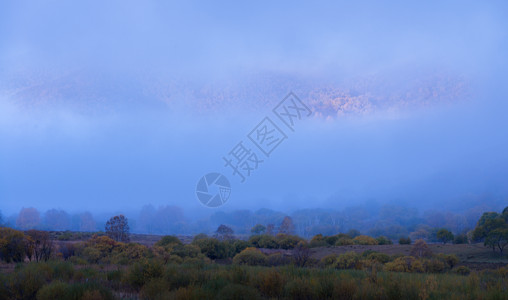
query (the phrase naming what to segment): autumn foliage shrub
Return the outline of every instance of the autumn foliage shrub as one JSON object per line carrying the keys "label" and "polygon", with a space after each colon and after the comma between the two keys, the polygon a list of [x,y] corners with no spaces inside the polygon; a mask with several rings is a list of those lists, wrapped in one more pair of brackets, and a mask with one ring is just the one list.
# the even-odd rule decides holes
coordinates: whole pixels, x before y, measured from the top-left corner
{"label": "autumn foliage shrub", "polygon": [[319,265],[323,267],[334,267],[335,263],[337,259],[337,255],[335,254],[330,254],[324,257],[320,260]]}
{"label": "autumn foliage shrub", "polygon": [[277,235],[277,240],[278,244],[281,249],[292,249],[296,247],[299,242],[303,240],[303,239],[295,235],[284,235],[281,234]]}
{"label": "autumn foliage shrub", "polygon": [[25,235],[20,231],[9,228],[0,227],[0,259],[7,262],[22,262],[26,256],[26,247],[27,241]]}
{"label": "autumn foliage shrub", "polygon": [[356,236],[353,240],[353,243],[359,245],[376,245],[378,244],[377,240],[369,236],[363,235],[358,235],[360,236]]}
{"label": "autumn foliage shrub", "polygon": [[361,268],[360,259],[360,255],[352,251],[345,253],[338,256],[337,256],[335,264],[335,268],[342,269],[359,269]]}
{"label": "autumn foliage shrub", "polygon": [[413,263],[416,259],[414,257],[410,256],[402,256],[404,257],[399,257],[394,260],[394,261],[386,263],[385,266],[385,270],[389,271],[398,272],[411,272]]}
{"label": "autumn foliage shrub", "polygon": [[338,238],[335,244],[336,246],[340,246],[353,245],[354,243],[353,239],[352,239],[349,237],[342,237]]}
{"label": "autumn foliage shrub", "polygon": [[318,234],[314,236],[313,236],[309,244],[310,248],[319,247],[327,246],[328,244],[325,240],[323,235],[322,234]]}
{"label": "autumn foliage shrub", "polygon": [[233,263],[243,265],[241,264],[252,265],[265,265],[267,261],[267,257],[259,250],[255,248],[247,248],[241,252],[234,257],[233,259]]}

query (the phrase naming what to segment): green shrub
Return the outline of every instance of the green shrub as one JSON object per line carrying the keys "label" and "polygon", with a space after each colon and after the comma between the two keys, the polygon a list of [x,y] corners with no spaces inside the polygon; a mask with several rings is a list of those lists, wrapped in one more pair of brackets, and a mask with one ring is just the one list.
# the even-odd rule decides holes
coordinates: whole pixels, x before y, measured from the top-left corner
{"label": "green shrub", "polygon": [[182,245],[183,243],[175,236],[168,235],[163,237],[159,240],[159,241],[155,243],[155,246],[168,247],[168,246],[177,245]]}
{"label": "green shrub", "polygon": [[259,272],[256,277],[256,286],[262,294],[262,295],[266,297],[277,298],[281,297],[285,281],[283,277],[280,272],[275,269],[264,270]]}
{"label": "green shrub", "polygon": [[197,246],[201,249],[201,253],[202,253],[212,260],[226,258],[234,256],[234,251],[232,245],[228,242],[222,242],[214,238],[203,238],[197,240],[192,243]]}
{"label": "green shrub", "polygon": [[88,267],[84,268],[82,268],[75,271],[73,279],[74,281],[78,281],[87,280],[90,278],[94,278],[98,275],[98,271],[94,268]]}
{"label": "green shrub", "polygon": [[69,231],[66,231],[64,232],[60,235],[58,236],[57,240],[62,241],[68,241],[73,239],[73,233]]}
{"label": "green shrub", "polygon": [[251,236],[249,239],[249,243],[253,246],[257,248],[262,248],[275,249],[279,248],[279,245],[277,241],[274,236],[268,235],[254,235],[256,236]]}
{"label": "green shrub", "polygon": [[451,269],[456,265],[459,263],[459,259],[456,255],[452,254],[438,254],[436,257],[443,262]]}
{"label": "green shrub", "polygon": [[266,255],[265,255],[255,248],[247,248],[241,252],[234,257],[233,259],[233,263],[243,265],[241,264],[252,265],[265,265],[267,261]]}
{"label": "green shrub", "polygon": [[376,242],[377,241],[379,245],[391,245],[393,244],[392,240],[391,240],[384,236],[380,236],[376,238]]}
{"label": "green shrub", "polygon": [[411,240],[408,236],[407,238],[401,237],[399,240],[399,244],[403,245],[408,244],[408,245],[411,244]]}
{"label": "green shrub", "polygon": [[50,279],[51,275],[51,271],[46,264],[41,263],[41,266],[35,263],[31,263],[26,265],[15,271],[14,275],[11,275],[10,288],[14,299],[34,299],[37,293],[42,286],[46,283],[46,279]]}
{"label": "green shrub", "polygon": [[181,257],[182,259],[187,257],[194,258],[198,256],[201,252],[201,250],[198,246],[190,244],[188,245],[177,245],[172,249],[170,253],[177,256]]}
{"label": "green shrub", "polygon": [[176,289],[182,287],[186,287],[193,284],[197,282],[200,275],[202,275],[199,270],[188,268],[183,269],[175,266],[169,266],[166,270],[164,274],[164,278],[168,285],[172,289]]}
{"label": "green shrub", "polygon": [[295,248],[300,241],[302,241],[303,240],[299,237],[295,235],[277,235],[279,247],[283,249],[291,249]]}
{"label": "green shrub", "polygon": [[69,262],[75,265],[84,265],[88,264],[88,261],[80,257],[76,256],[73,256],[69,258]]}
{"label": "green shrub", "polygon": [[180,256],[176,256],[175,255],[171,256],[167,262],[171,264],[182,264],[184,262],[184,258],[183,260]]}
{"label": "green shrub", "polygon": [[157,278],[161,278],[164,272],[163,267],[158,263],[154,261],[143,261],[135,263],[129,267],[125,276],[125,281],[132,287],[139,290],[144,284],[152,279]]}
{"label": "green shrub", "polygon": [[284,289],[284,293],[287,298],[292,299],[318,299],[318,292],[320,287],[317,281],[311,279],[303,278],[295,278],[287,283]]}
{"label": "green shrub", "polygon": [[[211,263],[211,260],[205,256],[201,254],[199,256],[195,257],[188,257],[184,258],[182,262],[179,263],[181,263],[195,267],[203,267],[203,266]],[[180,257],[175,257],[178,258]]]}
{"label": "green shrub", "polygon": [[322,267],[335,267],[335,264],[337,260],[337,255],[335,254],[329,254],[321,259],[319,263]]}
{"label": "green shrub", "polygon": [[217,296],[218,299],[231,300],[238,300],[242,299],[249,300],[262,299],[258,291],[252,287],[238,284],[228,284],[221,290]]}
{"label": "green shrub", "polygon": [[325,239],[322,234],[316,234],[311,240],[309,244],[310,248],[319,247],[327,246],[328,244],[326,240]]}
{"label": "green shrub", "polygon": [[390,261],[390,256],[386,254],[382,253],[374,252],[375,253],[370,253],[367,257],[367,259],[376,261],[380,263],[384,264]]}
{"label": "green shrub", "polygon": [[148,258],[150,251],[146,246],[140,244],[134,243],[118,243],[118,246],[113,249],[111,254],[106,257],[111,258],[106,261],[111,261],[112,263],[126,265],[130,264],[134,261],[141,259]]}
{"label": "green shrub", "polygon": [[209,237],[206,234],[202,233],[199,234],[195,235],[193,239],[193,242],[195,242],[201,239],[205,239]]}
{"label": "green shrub", "polygon": [[69,290],[69,284],[59,281],[55,281],[51,283],[42,287],[37,293],[37,300],[45,300],[66,299],[70,299]]}
{"label": "green shrub", "polygon": [[106,273],[106,278],[109,283],[109,284],[113,289],[118,290],[120,287],[121,282],[123,275],[123,271],[121,270],[114,270]]}
{"label": "green shrub", "polygon": [[147,282],[141,289],[140,294],[140,298],[143,299],[151,300],[160,299],[169,299],[170,297],[170,292],[167,283],[161,278],[154,278]]}
{"label": "green shrub", "polygon": [[105,287],[97,283],[93,282],[87,282],[83,283],[76,283],[69,285],[68,290],[69,288],[69,299],[91,300],[95,300],[99,299],[104,300],[113,300],[114,298],[112,292]]}
{"label": "green shrub", "polygon": [[456,244],[467,244],[469,242],[466,234],[459,234],[455,236],[453,243]]}
{"label": "green shrub", "polygon": [[457,267],[454,271],[456,271],[454,272],[460,275],[469,275],[471,271],[467,266],[461,266]]}
{"label": "green shrub", "polygon": [[435,259],[431,259],[426,261],[426,268],[427,272],[434,273],[440,273],[446,270],[445,263],[444,264],[441,260]]}
{"label": "green shrub", "polygon": [[360,256],[356,253],[352,251],[345,253],[338,256],[337,257],[335,265],[335,268],[342,269],[358,269],[361,267],[360,264]]}
{"label": "green shrub", "polygon": [[331,245],[335,245],[335,244],[337,241],[339,237],[336,235],[332,236],[328,236],[324,238],[326,239],[324,239],[326,243],[326,244]]}
{"label": "green shrub", "polygon": [[354,244],[353,239],[352,239],[348,237],[339,237],[335,244],[337,246],[353,245]]}
{"label": "green shrub", "polygon": [[5,275],[1,273],[0,274],[0,300],[5,300],[9,299],[10,289],[9,291],[8,281],[8,277]]}
{"label": "green shrub", "polygon": [[343,278],[335,282],[333,290],[332,299],[355,299],[355,296],[358,290],[358,287],[354,279],[348,278]]}
{"label": "green shrub", "polygon": [[52,262],[48,262],[48,266],[52,269],[52,279],[68,280],[72,279],[74,275],[74,267],[70,262],[54,261],[50,261]]}
{"label": "green shrub", "polygon": [[248,242],[243,240],[236,240],[233,242],[233,246],[234,252],[235,254],[239,253],[245,249],[251,246],[252,245]]}

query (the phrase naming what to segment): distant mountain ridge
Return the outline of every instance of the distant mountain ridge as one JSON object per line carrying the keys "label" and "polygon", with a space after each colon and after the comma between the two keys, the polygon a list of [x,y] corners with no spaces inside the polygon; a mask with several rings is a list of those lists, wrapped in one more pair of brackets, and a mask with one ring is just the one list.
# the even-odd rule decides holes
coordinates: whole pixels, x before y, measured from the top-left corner
{"label": "distant mountain ridge", "polygon": [[167,79],[151,75],[128,76],[121,74],[114,76],[103,74],[93,74],[82,72],[75,72],[60,76],[50,76],[43,73],[32,73],[28,76],[12,76],[0,84],[0,96],[17,105],[26,108],[33,108],[51,106],[62,106],[85,112],[104,111],[112,111],[132,106],[149,106],[160,107],[167,106],[174,109],[184,109],[193,112],[212,112],[227,109],[239,109],[249,111],[255,111],[276,105],[289,91],[293,91],[310,106],[317,117],[330,118],[351,114],[356,115],[367,114],[381,110],[395,110],[426,107],[466,100],[470,97],[470,87],[466,79],[451,73],[441,72],[423,72],[393,80],[388,76],[374,75],[336,80],[321,80],[316,78],[275,73],[266,73],[250,75],[227,80],[202,81],[171,78]]}

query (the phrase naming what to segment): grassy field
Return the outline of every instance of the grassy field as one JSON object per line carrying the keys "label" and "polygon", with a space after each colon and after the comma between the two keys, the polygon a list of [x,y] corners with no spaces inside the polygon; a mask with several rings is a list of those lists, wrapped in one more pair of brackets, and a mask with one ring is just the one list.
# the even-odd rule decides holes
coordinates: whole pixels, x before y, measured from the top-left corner
{"label": "grassy field", "polygon": [[368,271],[362,270],[339,270],[332,268],[303,268],[291,266],[272,267],[191,263],[163,265],[149,262],[137,262],[130,266],[113,266],[95,265],[75,266],[68,262],[53,261],[46,263],[32,263],[20,266],[8,274],[0,274],[0,299],[179,299],[337,299],[508,299],[508,274],[491,271],[474,272],[466,276],[448,273],[440,274],[422,274]]}
{"label": "grassy field", "polygon": [[[115,241],[107,236],[88,233],[52,232],[53,252],[47,260],[29,261],[28,256],[16,262],[0,263],[0,299],[70,299],[74,300],[101,299],[310,299],[508,299],[508,258],[480,244],[429,244],[427,255],[416,255],[411,251],[415,245],[377,245],[311,246],[316,244],[288,235],[266,236],[253,236],[249,240],[219,239],[202,236],[195,239],[150,235],[132,235],[129,243]],[[16,246],[16,236],[23,237],[23,232],[6,230],[6,240]],[[272,246],[262,248],[262,243]],[[19,250],[23,254],[25,250],[22,246]]]}

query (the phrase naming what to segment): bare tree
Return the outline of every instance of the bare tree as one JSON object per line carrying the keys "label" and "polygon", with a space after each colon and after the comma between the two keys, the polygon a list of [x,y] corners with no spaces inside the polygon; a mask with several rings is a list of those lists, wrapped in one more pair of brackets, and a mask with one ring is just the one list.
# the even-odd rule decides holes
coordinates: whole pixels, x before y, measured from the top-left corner
{"label": "bare tree", "polygon": [[430,257],[432,256],[432,252],[426,243],[423,239],[418,239],[420,240],[417,240],[411,250],[410,255],[414,257],[420,258],[425,257]]}
{"label": "bare tree", "polygon": [[293,251],[294,255],[294,262],[296,266],[303,267],[306,265],[309,260],[310,256],[310,251],[307,244],[305,242],[301,241],[300,241],[294,249]]}
{"label": "bare tree", "polygon": [[111,218],[106,224],[105,229],[107,235],[111,238],[116,241],[123,242],[129,242],[129,230],[128,219],[123,215],[118,215],[120,216],[115,216]]}
{"label": "bare tree", "polygon": [[48,232],[36,230],[29,230],[27,233],[28,237],[27,242],[28,242],[27,251],[27,255],[30,261],[33,257],[37,262],[42,261],[46,261],[50,258],[53,251],[53,241],[50,236]]}

